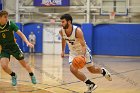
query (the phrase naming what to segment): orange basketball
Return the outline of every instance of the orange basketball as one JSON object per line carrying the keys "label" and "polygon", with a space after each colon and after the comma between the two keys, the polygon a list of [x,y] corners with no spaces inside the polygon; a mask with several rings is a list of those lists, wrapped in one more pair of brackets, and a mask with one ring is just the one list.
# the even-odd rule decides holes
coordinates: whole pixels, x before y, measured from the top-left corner
{"label": "orange basketball", "polygon": [[72,64],[73,66],[78,69],[82,69],[85,65],[86,64],[85,57],[83,56],[77,56],[73,59]]}

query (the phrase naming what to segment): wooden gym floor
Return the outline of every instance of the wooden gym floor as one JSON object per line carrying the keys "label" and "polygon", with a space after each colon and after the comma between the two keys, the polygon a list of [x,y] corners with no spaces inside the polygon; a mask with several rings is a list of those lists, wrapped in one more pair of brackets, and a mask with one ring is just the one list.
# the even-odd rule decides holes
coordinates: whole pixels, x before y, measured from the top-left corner
{"label": "wooden gym floor", "polygon": [[[15,71],[18,77],[18,83],[16,87],[11,86],[11,77],[4,72],[0,66],[0,93],[83,93],[86,89],[86,85],[82,82],[77,79],[70,73],[69,69],[68,60],[68,56],[63,59],[58,55],[50,55],[30,54],[25,54],[25,59],[32,68],[34,70],[37,80],[38,84],[34,85],[31,82],[28,74],[26,70],[20,66],[20,65],[16,59],[12,58],[9,66]],[[102,75],[98,74],[91,74],[84,68],[80,71],[83,71],[88,77],[90,79],[95,82],[98,86],[98,88],[93,92],[96,93],[140,93],[140,57],[128,57],[108,56],[94,56],[93,59],[96,66],[104,67],[109,70],[112,75],[113,81],[107,81]]]}

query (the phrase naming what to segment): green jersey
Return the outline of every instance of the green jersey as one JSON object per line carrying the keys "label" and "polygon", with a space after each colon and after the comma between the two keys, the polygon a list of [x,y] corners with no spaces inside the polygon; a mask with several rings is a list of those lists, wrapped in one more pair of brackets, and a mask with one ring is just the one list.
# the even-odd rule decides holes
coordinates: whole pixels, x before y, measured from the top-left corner
{"label": "green jersey", "polygon": [[12,43],[16,42],[14,40],[14,31],[17,32],[19,28],[16,26],[16,24],[11,21],[9,21],[3,26],[0,25],[0,45],[11,43]]}
{"label": "green jersey", "polygon": [[14,32],[14,31],[17,32],[19,28],[16,26],[16,24],[11,21],[8,21],[5,25],[1,26],[0,24],[0,44],[2,48],[0,52],[0,58],[1,58],[5,57],[10,59],[10,55],[13,55],[17,60],[21,60],[24,59],[24,56],[21,50],[17,44],[15,43]]}

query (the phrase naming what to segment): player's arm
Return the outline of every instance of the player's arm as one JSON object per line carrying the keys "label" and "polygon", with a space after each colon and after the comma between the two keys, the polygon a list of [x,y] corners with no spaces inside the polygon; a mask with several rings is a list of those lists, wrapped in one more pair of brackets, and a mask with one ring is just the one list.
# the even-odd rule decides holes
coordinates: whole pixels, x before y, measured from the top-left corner
{"label": "player's arm", "polygon": [[27,39],[25,36],[19,29],[15,23],[11,21],[9,21],[10,23],[11,29],[18,34],[27,45],[28,46],[32,48],[33,47],[34,47]]}
{"label": "player's arm", "polygon": [[32,48],[33,47],[34,47],[27,39],[25,35],[19,30],[16,31],[16,32],[22,39],[27,45],[28,46]]}
{"label": "player's arm", "polygon": [[62,31],[59,31],[60,36],[61,34],[62,40],[62,48],[61,57],[64,57],[65,51],[66,42],[64,38],[63,39]]}
{"label": "player's arm", "polygon": [[84,56],[86,53],[86,46],[83,34],[82,30],[79,28],[77,28],[76,35],[76,37],[79,41],[82,46],[82,51]]}

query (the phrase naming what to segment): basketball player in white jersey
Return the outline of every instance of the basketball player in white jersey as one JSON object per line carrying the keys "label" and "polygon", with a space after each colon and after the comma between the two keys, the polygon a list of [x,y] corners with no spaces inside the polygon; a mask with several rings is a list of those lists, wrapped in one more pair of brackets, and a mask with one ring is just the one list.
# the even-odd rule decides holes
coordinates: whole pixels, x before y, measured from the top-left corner
{"label": "basketball player in white jersey", "polygon": [[93,73],[94,74],[102,74],[107,79],[110,81],[112,80],[111,75],[108,71],[104,68],[95,67],[93,64],[92,60],[92,56],[90,55],[90,51],[85,42],[82,30],[79,27],[72,25],[72,18],[70,14],[65,14],[63,15],[62,15],[60,19],[61,19],[62,30],[61,28],[60,33],[60,34],[62,38],[62,51],[61,56],[64,57],[64,54],[66,43],[68,44],[70,52],[69,53],[69,58],[70,70],[74,75],[76,77],[80,80],[84,82],[85,82],[88,87],[88,90],[84,93],[90,93],[95,89],[97,88],[97,85],[93,82],[88,79],[85,75],[72,65],[71,66],[73,58],[79,55],[82,55],[86,57],[86,66],[89,72]]}

